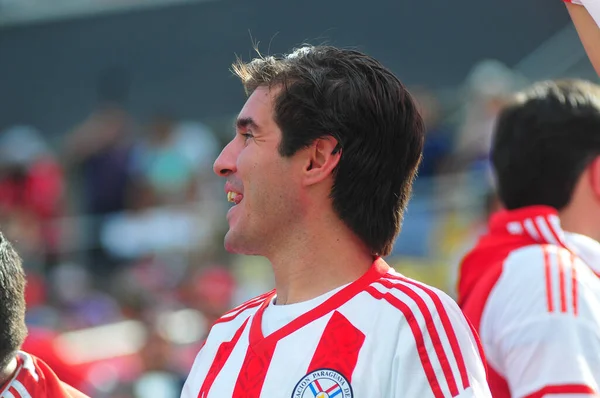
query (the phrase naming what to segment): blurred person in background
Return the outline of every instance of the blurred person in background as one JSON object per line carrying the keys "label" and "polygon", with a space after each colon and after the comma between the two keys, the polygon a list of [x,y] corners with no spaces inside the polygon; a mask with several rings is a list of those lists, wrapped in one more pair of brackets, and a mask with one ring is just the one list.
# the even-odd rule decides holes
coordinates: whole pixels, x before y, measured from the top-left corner
{"label": "blurred person in background", "polygon": [[126,112],[116,105],[106,105],[96,111],[82,124],[67,136],[67,150],[66,154],[71,161],[73,166],[82,166],[82,178],[84,186],[84,210],[92,214],[105,214],[123,209],[125,201],[125,192],[129,176],[130,154],[132,147],[131,122]]}
{"label": "blurred person in background", "polygon": [[459,171],[484,170],[488,168],[489,156],[494,125],[496,121],[498,114],[510,97],[522,83],[522,79],[505,65],[496,60],[483,60],[475,65],[470,72],[465,83],[466,99],[466,109],[465,120],[458,133],[455,146],[455,157],[459,163],[455,166]]}
{"label": "blurred person in background", "polygon": [[[226,179],[225,192],[233,206],[227,214],[229,229],[225,237],[225,248],[232,253],[264,256],[271,262],[277,288],[239,306],[217,320],[196,359],[182,392],[182,398],[259,396],[302,397],[489,397],[483,363],[470,327],[455,303],[445,294],[397,274],[381,257],[390,254],[421,156],[424,137],[423,123],[412,98],[400,81],[378,61],[360,52],[325,46],[307,46],[281,57],[259,57],[247,64],[240,62],[233,66],[249,96],[237,119],[236,133],[214,163],[214,173]],[[433,305],[426,304],[421,297],[427,297]]]}
{"label": "blurred person in background", "polygon": [[422,115],[425,127],[425,140],[423,150],[423,158],[420,164],[418,174],[419,177],[432,177],[445,171],[443,168],[452,150],[453,139],[452,132],[442,122],[442,107],[438,98],[434,92],[423,87],[419,87],[411,90],[420,113]]}
{"label": "blurred person in background", "polygon": [[51,368],[39,358],[20,350],[27,333],[27,328],[25,322],[25,276],[20,257],[0,232],[0,385],[0,398],[86,398],[84,394],[59,379]]}
{"label": "blurred person in background", "polygon": [[67,135],[65,145],[65,156],[71,168],[79,174],[83,188],[83,209],[91,218],[90,235],[89,266],[98,281],[105,283],[116,263],[102,248],[100,241],[100,233],[105,215],[125,209],[126,197],[130,176],[135,134],[133,121],[124,107],[130,83],[128,73],[118,68],[110,68],[101,74],[98,84],[98,105],[89,117]]}
{"label": "blurred person in background", "polygon": [[154,115],[149,125],[146,129],[145,138],[136,148],[133,167],[140,178],[147,182],[158,199],[158,204],[177,204],[184,203],[189,196],[189,192],[194,190],[195,184],[195,168],[191,161],[185,155],[177,144],[177,137],[176,132],[177,122],[174,117],[165,112],[161,112]]}
{"label": "blurred person in background", "polygon": [[414,184],[410,207],[403,219],[403,228],[412,232],[399,236],[390,255],[397,258],[406,257],[423,259],[429,257],[436,249],[437,243],[433,238],[443,215],[436,204],[436,193],[440,189],[438,176],[448,171],[446,167],[452,155],[453,137],[452,131],[442,123],[442,106],[436,93],[424,87],[415,87],[411,91],[419,111],[423,118],[425,129],[425,138],[423,150],[423,155]]}
{"label": "blurred person in background", "polygon": [[174,365],[174,359],[175,355],[172,343],[159,333],[151,328],[146,342],[141,350],[140,355],[142,366],[140,376],[133,383],[134,398],[158,397],[163,398],[178,398],[185,381],[185,375],[179,373]]}
{"label": "blurred person in background", "polygon": [[[194,272],[184,281],[180,290],[182,299],[186,305],[197,310],[204,316],[206,323],[209,327],[221,317],[226,312],[232,307],[234,297],[237,287],[235,279],[229,270],[222,266],[209,266]],[[207,329],[202,337],[202,343],[208,334],[209,330]]]}
{"label": "blurred person in background", "polygon": [[[112,258],[125,263],[164,252],[181,254],[202,253],[213,241],[215,217],[224,212],[221,206],[215,208],[213,198],[206,194],[205,184],[210,182],[200,169],[208,164],[207,157],[214,159],[217,146],[212,131],[199,123],[189,122],[182,123],[167,112],[159,112],[154,114],[140,141],[136,142],[131,161],[130,176],[126,189],[125,209],[107,215],[100,230],[100,242],[103,248]],[[176,261],[169,261],[168,267]]]}
{"label": "blurred person in background", "polygon": [[75,263],[64,263],[57,266],[49,276],[50,286],[53,293],[53,303],[60,313],[60,322],[56,327],[63,331],[74,330],[98,326],[122,319],[122,315],[116,300],[104,291],[95,287],[92,282],[92,274],[85,268]]}
{"label": "blurred person in background", "polygon": [[144,139],[137,145],[132,168],[136,176],[148,182],[157,195],[158,203],[167,205],[187,203],[193,203],[201,199],[198,194],[203,190],[199,185],[206,180],[206,168],[218,154],[218,143],[214,133],[202,123],[191,121],[180,121],[168,112],[162,111],[154,114],[149,124],[145,129]]}
{"label": "blurred person in background", "polygon": [[517,95],[501,113],[495,129],[492,151],[492,159],[500,201],[504,209],[491,216],[488,231],[462,261],[459,284],[459,304],[479,332],[487,359],[489,382],[494,398],[551,396],[556,397],[596,397],[600,395],[600,173],[600,87],[584,81],[539,82]]}
{"label": "blurred person in background", "polygon": [[591,62],[600,77],[600,2],[597,0],[565,0],[566,7],[575,26],[582,43]]}
{"label": "blurred person in background", "polygon": [[31,126],[17,125],[0,133],[0,221],[5,229],[5,233],[17,243],[19,250],[30,268],[35,268],[37,272],[46,272],[48,267],[54,265],[56,256],[60,243],[60,232],[52,221],[62,214],[64,189],[65,182],[62,170],[50,148],[39,131]]}

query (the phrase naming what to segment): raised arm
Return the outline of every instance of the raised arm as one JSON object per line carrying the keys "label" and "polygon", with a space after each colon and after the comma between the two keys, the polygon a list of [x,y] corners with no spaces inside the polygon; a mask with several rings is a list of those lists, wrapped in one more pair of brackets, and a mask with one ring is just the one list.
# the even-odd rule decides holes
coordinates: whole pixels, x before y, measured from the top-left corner
{"label": "raised arm", "polygon": [[582,43],[591,62],[600,77],[600,0],[589,0],[582,2],[576,0],[574,1],[565,1],[568,11],[575,26]]}

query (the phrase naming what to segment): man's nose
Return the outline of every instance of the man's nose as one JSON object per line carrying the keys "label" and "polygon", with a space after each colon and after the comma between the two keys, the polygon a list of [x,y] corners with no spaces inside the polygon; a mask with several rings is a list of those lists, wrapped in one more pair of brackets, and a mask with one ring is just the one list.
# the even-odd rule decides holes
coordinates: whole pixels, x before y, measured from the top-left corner
{"label": "man's nose", "polygon": [[215,174],[221,177],[226,177],[236,172],[236,159],[237,157],[233,147],[233,140],[222,150],[220,154],[215,161],[213,165],[213,170]]}

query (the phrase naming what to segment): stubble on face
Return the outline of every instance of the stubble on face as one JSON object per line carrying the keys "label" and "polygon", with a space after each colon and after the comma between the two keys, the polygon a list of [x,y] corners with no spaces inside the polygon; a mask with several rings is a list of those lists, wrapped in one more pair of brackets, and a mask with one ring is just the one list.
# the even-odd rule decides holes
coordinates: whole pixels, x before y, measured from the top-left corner
{"label": "stubble on face", "polygon": [[269,90],[265,87],[259,87],[249,98],[240,113],[238,120],[252,120],[257,125],[254,130],[237,131],[244,134],[250,133],[253,137],[245,139],[244,145],[236,157],[236,173],[232,178],[238,180],[243,186],[244,199],[233,210],[229,229],[225,238],[225,248],[232,253],[254,255],[265,255],[279,244],[293,230],[293,226],[300,216],[297,179],[295,175],[299,169],[299,164],[294,161],[294,156],[287,158],[281,156],[278,150],[282,135],[281,131],[273,119],[273,106],[275,90]]}

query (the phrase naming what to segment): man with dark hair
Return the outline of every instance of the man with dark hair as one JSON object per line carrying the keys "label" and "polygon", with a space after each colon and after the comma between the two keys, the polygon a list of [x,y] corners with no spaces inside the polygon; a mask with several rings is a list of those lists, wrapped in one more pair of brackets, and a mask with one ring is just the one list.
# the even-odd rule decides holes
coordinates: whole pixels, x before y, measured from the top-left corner
{"label": "man with dark hair", "polygon": [[53,371],[41,360],[31,355],[19,350],[27,334],[27,330],[25,322],[25,277],[20,258],[10,243],[0,234],[0,398],[87,398],[84,394],[59,380]]}
{"label": "man with dark hair", "polygon": [[272,264],[276,288],[228,312],[215,323],[192,368],[181,397],[270,397],[368,398],[383,397],[489,397],[484,368],[475,336],[455,303],[444,293],[400,275],[381,258],[389,253],[399,230],[423,146],[423,122],[411,97],[399,80],[376,60],[357,51],[305,46],[283,57],[262,57],[233,65],[249,96],[237,119],[236,134],[214,163],[214,173],[227,179],[224,190],[233,206],[228,213],[229,230],[225,237],[225,248],[234,253],[265,256]]}
{"label": "man with dark hair", "polygon": [[488,364],[488,381],[494,397],[579,397],[600,395],[600,245],[600,115],[600,87],[587,82],[574,81],[542,82],[521,93],[502,111],[496,125],[491,157],[497,180],[498,195],[505,209],[491,216],[489,230],[465,258],[461,266],[459,286],[459,304],[480,334]]}

